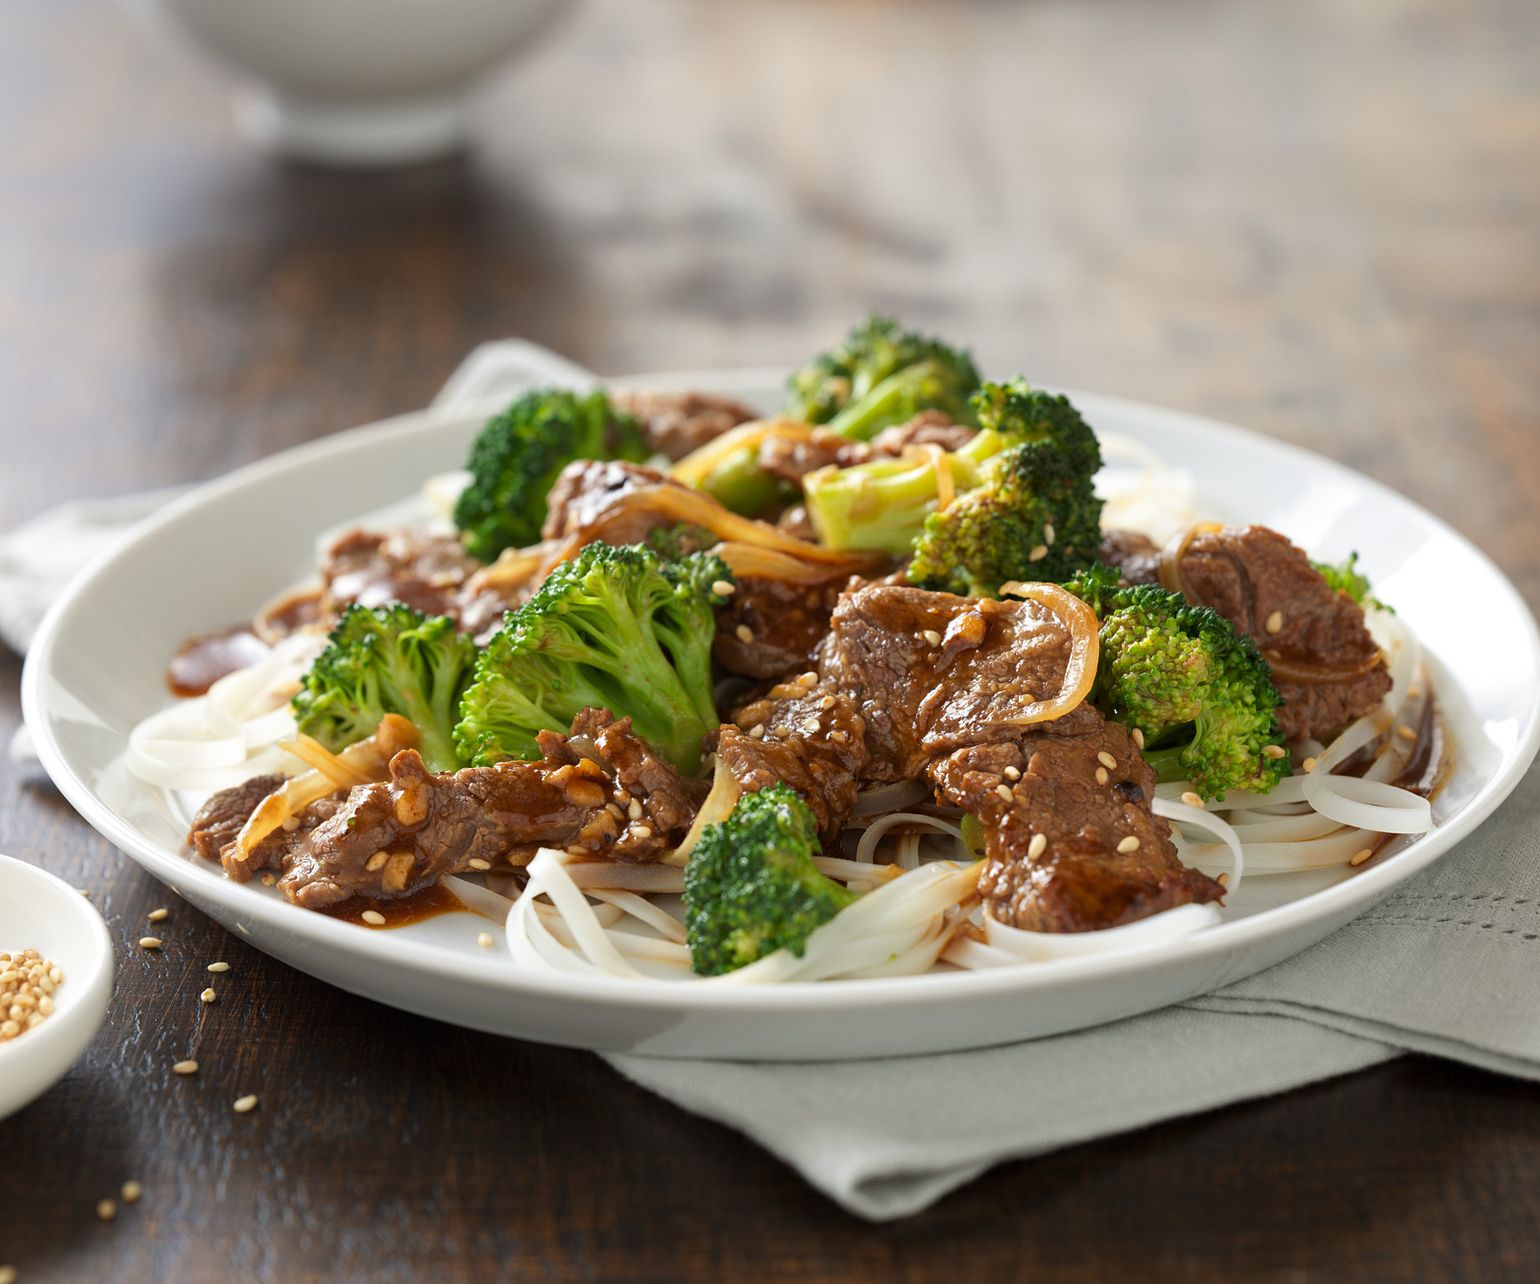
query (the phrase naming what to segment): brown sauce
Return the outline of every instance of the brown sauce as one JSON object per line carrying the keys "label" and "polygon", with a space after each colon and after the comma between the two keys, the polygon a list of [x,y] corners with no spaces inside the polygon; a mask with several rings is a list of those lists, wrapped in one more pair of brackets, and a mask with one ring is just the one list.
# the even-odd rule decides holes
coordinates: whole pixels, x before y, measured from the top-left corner
{"label": "brown sauce", "polygon": [[[319,911],[335,918],[380,930],[402,927],[441,915],[466,910],[463,903],[449,888],[434,883],[406,896],[394,899],[376,899],[364,897],[354,897]],[[384,924],[365,922],[363,912],[373,910],[385,918]]]}
{"label": "brown sauce", "polygon": [[213,633],[196,636],[183,643],[168,665],[166,680],[171,693],[180,697],[192,697],[204,695],[215,682],[231,673],[254,664],[268,654],[269,649],[245,624]]}

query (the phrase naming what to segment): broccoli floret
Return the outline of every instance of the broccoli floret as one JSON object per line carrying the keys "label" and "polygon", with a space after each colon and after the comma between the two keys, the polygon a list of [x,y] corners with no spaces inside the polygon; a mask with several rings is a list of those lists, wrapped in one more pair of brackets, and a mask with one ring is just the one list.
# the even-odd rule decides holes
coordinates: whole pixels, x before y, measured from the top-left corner
{"label": "broccoli floret", "polygon": [[461,766],[453,738],[459,698],[472,673],[477,654],[475,644],[458,630],[450,617],[427,617],[406,605],[373,608],[351,605],[345,610],[331,634],[329,644],[312,665],[292,703],[299,730],[335,752],[373,734],[382,717],[390,712],[409,719],[420,731],[419,751],[431,771],[447,771]]}
{"label": "broccoli floret", "polygon": [[1212,799],[1233,788],[1267,793],[1290,771],[1287,757],[1276,750],[1282,743],[1276,713],[1279,698],[1267,663],[1251,639],[1210,608],[1189,604],[1182,596],[1154,584],[1117,588],[1117,574],[1099,566],[1066,585],[1090,605],[1100,619],[1100,661],[1091,699],[1107,717],[1143,734],[1145,755],[1163,780],[1187,779],[1199,794]]}
{"label": "broccoli floret", "polygon": [[941,410],[958,423],[971,424],[976,421],[968,399],[979,386],[979,377],[968,352],[901,328],[893,319],[874,316],[851,331],[841,344],[814,357],[789,377],[788,414],[855,439],[868,440],[884,427],[902,423],[927,410]]}
{"label": "broccoli floret", "polygon": [[[971,595],[992,594],[1008,579],[1059,580],[1091,562],[1100,543],[1100,509],[1092,480],[1102,461],[1094,433],[1065,398],[1038,391],[1018,379],[1002,384],[986,383],[972,399],[981,427],[968,443],[953,453],[915,453],[899,459],[882,459],[844,469],[822,469],[803,479],[809,513],[822,541],[830,547],[867,549],[897,556],[914,553],[909,575],[914,584]],[[942,484],[949,483],[956,497],[944,510],[936,511]]]}
{"label": "broccoli floret", "polygon": [[473,443],[467,465],[472,479],[457,501],[453,515],[467,552],[483,561],[492,561],[506,548],[527,546],[538,541],[547,510],[547,496],[563,467],[577,459],[620,459],[638,462],[650,457],[641,424],[632,416],[612,405],[602,391],[580,394],[564,390],[535,390],[521,396],[505,412],[489,421]]}
{"label": "broccoli floret", "polygon": [[1341,565],[1335,566],[1329,563],[1312,561],[1311,565],[1334,591],[1346,593],[1355,603],[1393,613],[1392,608],[1370,594],[1371,586],[1369,579],[1357,570],[1358,553],[1354,551]]}
{"label": "broccoli floret", "polygon": [[684,903],[692,969],[702,975],[727,973],[783,948],[801,957],[810,934],[857,898],[854,893],[820,873],[813,861],[818,850],[816,821],[810,808],[791,787],[782,784],[742,797],[726,821],[705,827],[687,862],[684,880]]}
{"label": "broccoli floret", "polygon": [[612,546],[595,542],[555,569],[526,603],[511,613],[477,658],[474,680],[462,697],[454,740],[464,760],[481,766],[510,758],[538,758],[537,732],[565,730],[584,707],[597,707],[632,719],[635,731],[681,770],[693,774],[700,769],[702,736],[718,722],[712,698],[711,651],[715,628],[714,609],[724,601],[715,586],[734,582],[726,564],[705,552],[670,561],[644,545]]}

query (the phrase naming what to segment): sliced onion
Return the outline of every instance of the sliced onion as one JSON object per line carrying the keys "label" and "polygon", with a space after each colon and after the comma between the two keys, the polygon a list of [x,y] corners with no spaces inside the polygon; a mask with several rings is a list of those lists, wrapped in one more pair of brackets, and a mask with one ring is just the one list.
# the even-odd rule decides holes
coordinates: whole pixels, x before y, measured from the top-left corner
{"label": "sliced onion", "polygon": [[707,826],[725,821],[731,814],[741,795],[740,786],[723,759],[717,756],[714,765],[713,785],[685,837],[675,849],[662,858],[661,864],[684,867]]}
{"label": "sliced onion", "polygon": [[1005,725],[1020,726],[1055,720],[1081,704],[1088,695],[1095,678],[1099,654],[1099,622],[1090,607],[1078,597],[1057,585],[1045,583],[1011,582],[1001,586],[1001,596],[1009,596],[1035,602],[1057,618],[1071,635],[1071,651],[1060,692],[1052,698],[1029,704],[1022,715],[1003,721]]}
{"label": "sliced onion", "polygon": [[719,465],[740,452],[758,448],[765,440],[774,437],[800,443],[810,442],[817,430],[808,424],[781,418],[774,418],[741,424],[715,437],[674,464],[669,475],[675,480],[691,486],[700,486]]}

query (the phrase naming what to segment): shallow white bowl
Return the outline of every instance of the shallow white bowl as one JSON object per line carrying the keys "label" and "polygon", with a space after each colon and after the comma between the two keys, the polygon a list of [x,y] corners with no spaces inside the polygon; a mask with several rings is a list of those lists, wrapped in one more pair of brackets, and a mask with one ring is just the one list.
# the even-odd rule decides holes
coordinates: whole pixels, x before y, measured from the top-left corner
{"label": "shallow white bowl", "polygon": [[464,144],[470,96],[481,79],[532,41],[575,0],[123,0],[156,29],[171,32],[242,79],[235,101],[236,123],[249,140],[266,150],[297,159],[341,165],[382,165],[420,161],[451,152]]}
{"label": "shallow white bowl", "polygon": [[[1399,841],[1362,868],[1246,880],[1218,924],[1174,944],[983,972],[760,988],[531,974],[475,943],[485,921],[457,913],[391,931],[373,931],[295,908],[272,891],[229,883],[216,868],[178,855],[187,816],[172,800],[128,776],[120,761],[130,727],[166,702],[163,666],[182,638],[246,618],[271,594],[312,572],[314,534],[414,493],[426,476],[456,466],[494,404],[407,416],[318,441],[250,466],[181,499],[144,524],[125,545],[83,573],[44,622],[23,674],[24,709],[44,764],[67,798],[111,841],[193,903],[270,954],[345,989],[441,1020],[547,1042],[666,1056],[773,1059],[832,1059],[956,1049],[1054,1034],[1146,1011],[1238,980],[1310,946],[1380,900],[1467,835],[1514,787],[1540,743],[1540,645],[1531,613],[1495,566],[1447,525],[1384,487],[1317,456],[1223,424],[1099,396],[1072,394],[1096,428],[1138,438],[1193,475],[1201,516],[1274,525],[1323,558],[1359,551],[1377,589],[1425,643],[1457,746],[1457,769],[1435,804],[1436,830],[1414,842]],[[782,378],[776,372],[718,372],[618,381],[617,385],[703,389],[774,407]],[[1478,609],[1451,610],[1450,585]]]}
{"label": "shallow white bowl", "polygon": [[0,1120],[16,1112],[60,1080],[91,1042],[102,1025],[113,984],[113,958],[110,936],[99,914],[79,891],[49,873],[11,857],[0,855],[0,952],[14,953],[30,947],[60,966],[64,979],[54,996],[55,1012],[32,1030],[0,1045]]}

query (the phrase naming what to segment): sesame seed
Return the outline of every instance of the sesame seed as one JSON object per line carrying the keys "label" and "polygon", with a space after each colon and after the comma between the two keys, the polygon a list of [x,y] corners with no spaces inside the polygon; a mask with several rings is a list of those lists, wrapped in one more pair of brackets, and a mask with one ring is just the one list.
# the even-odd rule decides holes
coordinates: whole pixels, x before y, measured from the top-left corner
{"label": "sesame seed", "polygon": [[1286,756],[1287,752],[1282,746],[1276,745],[1266,745],[1263,750],[1264,756],[1273,759],[1280,759]]}
{"label": "sesame seed", "polygon": [[81,896],[89,899],[91,895],[90,890],[83,888],[77,888],[76,890]]}
{"label": "sesame seed", "polygon": [[169,915],[169,909],[165,908],[158,908],[153,910],[147,915],[148,921],[153,922],[160,922],[165,920]]}
{"label": "sesame seed", "polygon": [[1202,797],[1194,791],[1188,790],[1181,795],[1181,801],[1187,805],[1200,808],[1204,806],[1204,801]]}
{"label": "sesame seed", "polygon": [[217,999],[217,992],[211,987],[203,990],[200,995],[200,1000],[205,1004],[213,1004]]}
{"label": "sesame seed", "polygon": [[366,872],[376,872],[384,866],[389,858],[389,852],[382,850],[373,854],[368,860],[365,865]]}
{"label": "sesame seed", "polygon": [[1108,771],[1105,767],[1099,766],[1096,771],[1095,776],[1097,783],[1103,785],[1107,784],[1110,778]]}
{"label": "sesame seed", "polygon": [[1111,754],[1105,750],[1098,752],[1097,757],[1098,761],[1105,767],[1109,769],[1117,768],[1117,759]]}
{"label": "sesame seed", "polygon": [[495,940],[490,933],[483,931],[478,934],[477,938],[477,944],[484,949],[491,948]]}
{"label": "sesame seed", "polygon": [[470,858],[467,863],[470,869],[478,871],[485,871],[491,869],[491,862],[482,858]]}
{"label": "sesame seed", "polygon": [[139,947],[145,950],[159,950],[162,946],[162,942],[160,938],[151,936],[147,936],[139,939],[138,943]]}
{"label": "sesame seed", "polygon": [[630,820],[634,821],[638,821],[643,818],[644,812],[639,800],[632,798],[629,803],[627,813]]}
{"label": "sesame seed", "polygon": [[217,974],[228,972],[230,970],[230,966],[227,962],[219,961],[207,965],[207,972]]}
{"label": "sesame seed", "polygon": [[1373,850],[1369,848],[1359,849],[1349,860],[1348,865],[1355,867],[1360,866],[1369,860],[1373,855]]}
{"label": "sesame seed", "polygon": [[360,917],[367,923],[375,926],[379,926],[385,924],[386,920],[383,914],[371,909],[363,911]]}
{"label": "sesame seed", "polygon": [[1229,877],[1228,872],[1220,872],[1214,880],[1222,886],[1227,886]]}
{"label": "sesame seed", "polygon": [[1116,850],[1120,853],[1126,854],[1138,850],[1140,846],[1140,840],[1137,836],[1129,835],[1121,840],[1117,845]]}
{"label": "sesame seed", "polygon": [[833,695],[825,695],[819,703],[819,709],[826,711],[834,707],[836,700]]}
{"label": "sesame seed", "polygon": [[804,734],[809,736],[814,735],[819,731],[820,724],[816,718],[807,718],[801,725],[801,729]]}
{"label": "sesame seed", "polygon": [[842,730],[834,730],[829,733],[829,739],[841,744],[848,743],[849,738],[849,734]]}
{"label": "sesame seed", "polygon": [[1029,562],[1036,562],[1047,556],[1048,550],[1046,544],[1041,544],[1036,546],[1029,552],[1028,557]]}
{"label": "sesame seed", "polygon": [[927,629],[923,631],[922,636],[927,643],[932,646],[940,646],[942,639],[942,635],[937,631],[933,629]]}
{"label": "sesame seed", "polygon": [[1142,751],[1145,745],[1145,737],[1143,731],[1136,727],[1131,731],[1131,737],[1136,747]]}
{"label": "sesame seed", "polygon": [[136,1204],[143,1195],[143,1188],[140,1182],[131,1180],[124,1183],[121,1189],[121,1196],[125,1204]]}
{"label": "sesame seed", "polygon": [[1417,731],[1409,725],[1403,724],[1397,728],[1397,734],[1402,738],[1408,741],[1415,741],[1418,735]]}
{"label": "sesame seed", "polygon": [[711,589],[715,595],[725,597],[731,597],[736,591],[736,585],[729,581],[720,579],[713,582]]}
{"label": "sesame seed", "polygon": [[96,1214],[100,1221],[107,1222],[113,1220],[117,1212],[117,1206],[115,1200],[109,1198],[100,1200],[96,1206]]}
{"label": "sesame seed", "polygon": [[1012,766],[1006,766],[1003,770],[1003,774],[1008,780],[1015,781],[1021,779],[1021,773],[1018,767]]}
{"label": "sesame seed", "polygon": [[1055,541],[1055,527],[1050,523],[1045,523],[1044,528],[1044,540],[1045,544],[1051,546]]}
{"label": "sesame seed", "polygon": [[633,825],[632,832],[635,837],[644,839],[652,837],[653,831],[649,825],[639,823]]}
{"label": "sesame seed", "polygon": [[739,641],[746,644],[751,643],[754,639],[754,635],[751,629],[745,624],[739,624],[735,630],[735,635]]}
{"label": "sesame seed", "polygon": [[750,738],[763,739],[766,734],[766,728],[763,723],[759,723],[749,732]]}
{"label": "sesame seed", "polygon": [[1274,610],[1267,618],[1265,622],[1265,629],[1270,634],[1275,634],[1282,630],[1283,624],[1283,617],[1282,612],[1278,610]]}
{"label": "sesame seed", "polygon": [[172,1073],[183,1076],[195,1074],[199,1068],[199,1063],[195,1060],[190,1059],[176,1062],[172,1067]]}
{"label": "sesame seed", "polygon": [[1013,801],[1014,796],[1011,789],[1007,784],[1002,783],[996,786],[996,794],[1004,801],[1009,802]]}
{"label": "sesame seed", "polygon": [[1413,686],[1409,688],[1407,694],[1408,698],[1413,700],[1420,699],[1423,693],[1420,687]]}
{"label": "sesame seed", "polygon": [[1041,857],[1047,848],[1047,839],[1046,834],[1040,832],[1033,835],[1028,845],[1027,854],[1029,860],[1035,860]]}
{"label": "sesame seed", "polygon": [[1310,773],[1314,771],[1317,765],[1317,758],[1310,756],[1304,759],[1302,763],[1302,768],[1305,773]]}
{"label": "sesame seed", "polygon": [[262,885],[268,887],[272,887],[276,885],[277,877],[273,874],[269,872],[262,875],[260,880]]}
{"label": "sesame seed", "polygon": [[255,1093],[238,1098],[233,1104],[233,1110],[237,1113],[248,1113],[256,1107],[258,1099]]}

